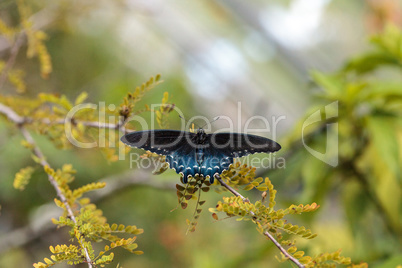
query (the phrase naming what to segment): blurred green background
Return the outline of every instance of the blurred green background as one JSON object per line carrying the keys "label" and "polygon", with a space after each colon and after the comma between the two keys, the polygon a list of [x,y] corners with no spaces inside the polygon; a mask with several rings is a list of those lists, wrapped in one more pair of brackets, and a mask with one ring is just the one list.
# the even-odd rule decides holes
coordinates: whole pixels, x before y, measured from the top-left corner
{"label": "blurred green background", "polygon": [[[139,105],[159,103],[165,91],[169,92],[169,100],[189,118],[199,115],[209,118],[226,115],[243,128],[249,118],[256,115],[266,117],[271,124],[273,117],[284,116],[275,129],[263,134],[278,141],[283,148],[279,155],[287,160],[285,169],[257,170],[260,176],[269,176],[277,190],[277,207],[284,208],[291,204],[318,202],[322,206],[316,213],[291,218],[292,223],[307,226],[319,235],[316,239],[305,241],[299,239],[299,247],[311,255],[340,249],[356,263],[366,261],[372,267],[395,267],[402,262],[401,164],[400,153],[402,146],[401,116],[402,106],[402,36],[398,28],[401,24],[401,1],[296,0],[290,1],[242,1],[234,0],[204,1],[157,0],[95,1],[32,1],[26,3],[31,9],[33,26],[49,35],[45,43],[52,59],[53,71],[47,80],[41,79],[37,59],[27,59],[23,45],[14,66],[24,70],[27,91],[23,96],[34,97],[41,92],[64,94],[73,101],[83,90],[89,93],[89,102],[119,105],[128,92],[160,72],[165,83],[148,92]],[[116,252],[114,266],[133,267],[291,267],[291,263],[279,263],[274,258],[280,251],[257,232],[253,224],[228,219],[215,222],[207,211],[202,213],[195,233],[186,234],[186,218],[192,218],[192,209],[170,211],[177,206],[176,192],[172,187],[180,178],[171,169],[160,176],[152,175],[151,171],[139,174],[146,177],[144,185],[130,185],[95,201],[109,221],[136,225],[145,232],[136,239],[144,255],[136,256],[122,250]],[[42,170],[38,167],[24,193],[14,189],[12,185],[15,172],[32,163],[30,153],[19,144],[22,138],[17,129],[0,119],[0,213],[0,267],[27,267],[49,255],[49,245],[69,243],[67,232],[53,228],[50,220],[61,212],[52,204],[55,193]],[[59,150],[43,136],[34,135],[50,163],[56,168],[70,162],[78,172],[73,187],[96,181],[128,180],[132,171],[128,160],[109,163],[97,149]],[[334,167],[312,156],[301,143],[301,131],[304,120],[318,110],[326,118],[322,108],[338,100],[338,164]],[[325,152],[326,136],[336,129],[325,129],[327,121],[323,120],[305,129],[308,145],[318,151]],[[16,2],[9,0],[1,0],[0,5],[0,19],[12,26],[18,25],[19,19]],[[10,45],[5,36],[0,36],[0,57],[7,62]],[[211,191],[202,195],[208,201],[204,206],[213,207],[223,195]],[[7,82],[1,89],[1,96],[16,95],[16,90]],[[180,129],[180,119],[174,113],[169,116],[170,128]],[[218,120],[211,126],[215,130],[229,127],[224,120]],[[259,199],[259,192],[247,192],[251,200]],[[252,128],[264,128],[263,122],[253,121]],[[396,26],[387,29],[388,22]]]}

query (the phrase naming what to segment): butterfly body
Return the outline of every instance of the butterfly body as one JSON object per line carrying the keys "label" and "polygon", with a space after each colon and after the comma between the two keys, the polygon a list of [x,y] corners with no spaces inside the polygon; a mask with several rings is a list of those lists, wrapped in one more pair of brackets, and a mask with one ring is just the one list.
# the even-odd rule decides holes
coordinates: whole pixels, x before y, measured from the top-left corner
{"label": "butterfly body", "polygon": [[203,129],[198,129],[197,133],[172,130],[154,130],[133,132],[125,135],[121,138],[122,142],[132,147],[140,148],[154,153],[166,156],[166,161],[172,169],[183,176],[183,182],[187,184],[188,178],[199,175],[209,179],[212,184],[215,175],[220,174],[230,166],[233,162],[233,158],[240,157],[250,154],[260,152],[268,153],[277,151],[281,148],[279,144],[269,139],[260,136],[238,133],[222,133],[206,134]]}

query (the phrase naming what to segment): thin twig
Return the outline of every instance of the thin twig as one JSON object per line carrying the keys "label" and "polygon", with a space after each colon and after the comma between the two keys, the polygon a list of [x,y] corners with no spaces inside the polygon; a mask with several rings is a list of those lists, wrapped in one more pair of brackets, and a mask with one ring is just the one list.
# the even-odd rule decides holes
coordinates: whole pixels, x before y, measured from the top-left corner
{"label": "thin twig", "polygon": [[[43,167],[50,166],[40,149],[36,144],[33,138],[26,128],[24,127],[23,122],[25,122],[24,118],[20,116],[16,113],[10,108],[0,103],[0,112],[4,114],[11,120],[18,125],[20,130],[22,134],[29,144],[33,147],[33,151],[40,161],[40,163]],[[68,215],[72,221],[76,224],[77,222],[73,211],[68,202],[66,198],[59,187],[57,182],[54,177],[48,174],[48,179],[49,181],[56,191],[57,195],[65,206]],[[93,268],[92,264],[93,262],[90,257],[88,250],[84,247],[85,258],[89,268]],[[80,242],[81,246],[83,244],[81,240]]]}
{"label": "thin twig", "polygon": [[[73,117],[73,124],[82,124],[83,126],[97,128],[114,129],[118,130],[118,129],[125,133],[135,131],[131,129],[127,129],[124,127],[125,121],[124,119],[120,120],[116,123],[109,123],[94,121],[83,121],[77,120]],[[63,125],[67,123],[69,120],[71,123],[71,120],[64,119],[60,119],[56,120],[53,121],[48,118],[39,119],[40,122],[48,125]],[[36,121],[38,121],[38,119],[34,119],[30,117],[26,117],[24,118],[25,122],[23,123],[32,123]]]}
{"label": "thin twig", "polygon": [[243,196],[233,188],[224,182],[220,176],[218,175],[216,175],[215,178],[219,181],[221,185],[231,192],[233,194],[236,196],[237,196],[241,197],[244,202],[249,202],[248,198],[246,198]]}
{"label": "thin twig", "polygon": [[[263,234],[268,237],[275,245],[285,256],[287,258],[294,263],[300,268],[305,268],[305,266],[299,262],[299,261],[286,251],[276,239],[267,231]],[[248,198],[246,198],[243,196],[233,188],[224,182],[221,177],[218,175],[214,177],[219,181],[221,185],[231,192],[233,194],[242,198],[243,202],[250,202]],[[255,216],[255,215],[256,214],[251,211],[248,212],[252,215]]]}
{"label": "thin twig", "polygon": [[291,255],[282,247],[278,241],[276,241],[274,237],[267,231],[263,233],[265,234],[264,235],[268,237],[278,248],[288,259],[295,263],[298,267],[302,268],[306,267],[302,264],[295,258]]}
{"label": "thin twig", "polygon": [[[39,121],[44,124],[51,125],[64,125],[69,121],[66,119],[51,120],[48,118],[36,119],[29,117],[22,117],[15,113],[12,109],[7,106],[0,103],[0,112],[7,116],[10,120],[19,125],[24,124],[28,124]],[[83,126],[97,128],[114,129],[118,129],[125,133],[135,131],[132,129],[128,129],[124,127],[125,120],[120,120],[116,123],[107,123],[95,121],[80,121],[73,118],[73,124],[82,124]]]}
{"label": "thin twig", "polygon": [[0,103],[0,113],[1,113],[7,116],[8,119],[18,125],[20,125],[24,123],[25,122],[24,118],[20,116],[16,113],[9,107]]}

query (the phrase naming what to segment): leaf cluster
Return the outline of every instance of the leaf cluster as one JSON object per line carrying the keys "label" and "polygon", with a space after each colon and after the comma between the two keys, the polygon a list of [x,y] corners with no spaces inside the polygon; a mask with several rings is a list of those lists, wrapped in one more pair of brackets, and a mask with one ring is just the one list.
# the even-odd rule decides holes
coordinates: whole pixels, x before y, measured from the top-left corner
{"label": "leaf cluster", "polygon": [[[19,24],[16,26],[10,26],[7,22],[0,18],[0,34],[6,37],[11,47],[15,47],[15,51],[19,49],[24,35],[26,36],[27,48],[26,52],[27,58],[32,58],[37,57],[39,61],[40,71],[42,78],[47,79],[52,71],[52,64],[50,55],[44,42],[47,38],[46,33],[33,27],[33,23],[31,19],[32,13],[29,5],[23,0],[16,1],[19,18]],[[12,67],[7,63],[3,61],[0,61],[0,73],[6,72],[7,81],[15,88],[17,93],[25,93],[27,89],[26,83],[24,80],[25,74],[24,69]]]}
{"label": "leaf cluster", "polygon": [[125,119],[130,117],[131,115],[136,114],[142,113],[144,111],[149,111],[150,109],[148,105],[145,106],[145,109],[142,109],[136,112],[135,113],[134,109],[137,103],[138,102],[142,99],[145,94],[159,84],[163,82],[164,81],[160,80],[161,76],[159,74],[154,77],[151,77],[148,81],[144,83],[141,86],[137,86],[133,92],[129,92],[126,97],[124,97],[123,101],[120,105],[118,111],[119,115],[123,116]]}
{"label": "leaf cluster", "polygon": [[171,104],[168,102],[169,96],[168,92],[165,92],[161,102],[160,108],[159,109],[155,111],[156,119],[159,126],[163,129],[164,129],[168,128],[169,124],[168,123],[168,114],[173,111],[174,107],[175,107],[174,104]]}
{"label": "leaf cluster", "polygon": [[[286,218],[287,216],[316,211],[320,207],[315,203],[304,205],[303,204],[297,205],[292,204],[287,209],[275,209],[276,201],[275,202],[276,191],[268,177],[264,179],[260,177],[256,178],[248,177],[255,170],[245,165],[238,165],[234,164],[227,172],[222,174],[222,178],[226,177],[226,182],[231,183],[230,178],[236,178],[235,182],[241,181],[241,184],[245,186],[243,190],[250,190],[254,188],[262,192],[262,199],[253,203],[239,194],[231,197],[223,197],[223,201],[219,201],[215,208],[209,209],[214,219],[219,220],[217,213],[225,213],[227,217],[235,217],[237,221],[250,221],[257,225],[257,231],[264,236],[273,235],[282,246],[287,248],[287,253],[294,258],[299,260],[299,262],[307,267],[335,267],[336,264],[348,265],[352,264],[350,258],[340,256],[340,251],[333,253],[323,253],[315,257],[305,256],[304,251],[298,251],[294,240],[292,241],[287,238],[296,236],[308,239],[314,239],[317,235],[305,227],[292,224]],[[289,258],[282,254],[280,261],[285,261]],[[238,186],[237,182],[232,185]],[[228,178],[228,174],[233,175]],[[265,198],[269,195],[269,199]]]}
{"label": "leaf cluster", "polygon": [[30,166],[23,168],[19,170],[19,172],[15,174],[14,182],[13,185],[15,189],[24,190],[27,184],[28,184],[32,174],[34,172],[34,168]]}
{"label": "leaf cluster", "polygon": [[225,180],[229,185],[236,188],[236,189],[240,186],[245,186],[244,190],[250,190],[257,186],[259,186],[259,183],[251,183],[254,181],[256,168],[245,164],[241,165],[241,163],[240,162],[236,162],[231,165],[229,169],[224,171],[221,175],[221,178]]}
{"label": "leaf cluster", "polygon": [[[297,163],[288,175],[296,180],[295,176],[301,177],[304,190],[299,199],[307,202],[311,200],[322,201],[330,189],[337,186],[341,191],[340,197],[350,225],[355,238],[364,237],[361,247],[367,252],[374,248],[381,248],[384,257],[391,253],[379,244],[384,238],[392,247],[395,253],[401,250],[401,224],[402,187],[401,150],[402,140],[401,136],[402,110],[402,80],[400,74],[402,67],[402,31],[393,25],[388,25],[383,31],[370,39],[372,50],[352,59],[338,72],[328,74],[316,71],[312,72],[312,79],[320,89],[311,108],[284,145],[284,148],[289,148],[289,161]],[[307,146],[319,152],[328,152],[329,159],[338,158],[337,169],[323,163],[306,151],[297,150],[302,144],[301,137],[304,129],[304,141]],[[321,116],[321,120],[306,127],[302,126],[308,117],[318,111]],[[325,147],[328,137],[335,137],[339,144],[331,157],[331,146]],[[374,236],[374,231],[360,226],[374,226],[383,239]],[[380,224],[374,224],[378,218],[382,220]],[[333,103],[337,109],[329,109]]]}
{"label": "leaf cluster", "polygon": [[[113,261],[114,254],[110,250],[120,247],[125,249],[134,254],[142,254],[142,251],[134,250],[139,246],[135,243],[136,235],[140,234],[144,231],[133,225],[126,226],[114,224],[110,225],[104,216],[102,211],[98,209],[95,204],[91,203],[89,198],[84,198],[83,195],[87,192],[103,188],[105,184],[100,182],[88,184],[73,190],[68,186],[74,179],[75,170],[73,170],[71,165],[64,165],[62,169],[55,170],[45,165],[45,172],[50,176],[54,177],[59,187],[66,199],[64,202],[59,199],[55,198],[55,202],[57,206],[63,209],[64,213],[57,219],[51,220],[59,227],[68,227],[70,236],[75,244],[65,245],[50,246],[50,250],[52,254],[50,258],[45,258],[43,262],[34,263],[34,267],[42,268],[49,267],[58,263],[65,262],[70,265],[75,265],[86,261],[86,256],[85,251],[86,249],[93,263],[101,267]],[[105,246],[103,251],[95,253],[92,242],[108,241],[108,245]],[[70,208],[74,209],[74,221],[70,216],[70,212],[67,208],[67,203]],[[129,238],[119,237],[122,235],[129,235]]]}
{"label": "leaf cluster", "polygon": [[[71,140],[77,141],[84,144],[90,144],[94,141],[100,141],[96,144],[107,160],[112,162],[118,160],[116,148],[119,144],[119,135],[115,133],[125,124],[126,116],[133,115],[137,115],[146,111],[156,113],[156,118],[161,127],[167,127],[167,116],[173,109],[174,105],[169,103],[168,98],[168,92],[164,93],[161,105],[157,111],[151,111],[147,104],[145,109],[134,109],[136,103],[141,100],[145,93],[161,83],[159,74],[155,78],[153,76],[145,83],[127,96],[118,109],[112,110],[108,107],[89,105],[84,103],[88,96],[86,92],[80,93],[72,103],[65,95],[60,95],[48,93],[40,93],[37,98],[31,98],[4,96],[0,95],[0,101],[12,109],[25,118],[25,125],[45,136],[61,149],[73,148]],[[128,107],[129,111],[123,117],[118,114],[123,114],[124,107]],[[75,112],[71,114],[72,109],[78,107]],[[104,121],[99,114],[104,114]],[[105,124],[109,124],[109,126],[102,127]],[[127,146],[126,151],[130,150]]]}
{"label": "leaf cluster", "polygon": [[[191,221],[187,219],[188,231],[193,232],[196,230],[196,226],[202,210],[201,206],[203,206],[206,201],[201,199],[201,192],[209,192],[211,183],[203,177],[195,176],[190,179],[188,183],[184,186],[177,184],[176,185],[178,201],[182,209],[186,209],[188,205],[188,201],[192,199],[196,200],[196,206],[194,211],[193,218]],[[183,184],[183,177],[180,178]]]}
{"label": "leaf cluster", "polygon": [[[368,267],[366,263],[358,264],[351,264],[351,259],[348,257],[341,256],[341,249],[331,253],[322,253],[317,256],[313,257],[308,256],[304,256],[304,251],[297,251],[297,249],[294,245],[287,250],[292,256],[296,258],[307,268],[311,268],[315,267],[320,268],[335,268],[340,266],[338,265],[348,265],[348,267],[362,267],[360,268]],[[281,258],[277,258],[280,262],[284,262],[288,260],[282,253]]]}
{"label": "leaf cluster", "polygon": [[[58,198],[53,199],[57,206],[63,209],[63,214],[57,219],[53,219],[53,223],[60,227],[68,227],[71,238],[71,244],[50,246],[51,255],[42,262],[35,263],[33,267],[49,267],[62,262],[72,265],[89,262],[94,265],[102,267],[113,261],[114,255],[113,250],[119,247],[135,254],[142,254],[142,251],[136,250],[138,246],[135,242],[137,235],[144,231],[133,225],[127,226],[107,223],[107,219],[103,216],[103,212],[92,203],[89,198],[83,196],[88,192],[104,188],[106,183],[95,182],[84,185],[73,190],[70,185],[75,179],[75,171],[71,164],[65,164],[59,169],[54,169],[49,165],[37,146],[30,140],[22,140],[22,145],[32,151],[32,157],[34,161],[42,166],[50,181],[57,190]],[[63,95],[59,96],[52,94],[41,93],[36,99],[31,99],[19,97],[10,97],[0,96],[0,100],[11,109],[16,111],[24,119],[23,126],[37,131],[41,134],[48,136],[52,140],[67,144],[68,142],[65,138],[65,123],[71,124],[73,136],[82,138],[89,137],[91,125],[95,117],[94,109],[84,109],[76,113],[74,117],[66,123],[64,119],[72,108],[83,103],[87,97],[87,93],[81,93],[72,103]],[[33,172],[34,167],[27,167],[20,170],[16,175],[14,181],[14,188],[22,190],[26,187]],[[103,241],[107,243],[102,251],[97,252],[93,249],[93,245]],[[168,96],[166,93],[163,100],[166,105]],[[169,111],[164,108],[163,112],[165,116]],[[59,146],[63,149],[67,146]],[[100,124],[105,122],[96,122]]]}

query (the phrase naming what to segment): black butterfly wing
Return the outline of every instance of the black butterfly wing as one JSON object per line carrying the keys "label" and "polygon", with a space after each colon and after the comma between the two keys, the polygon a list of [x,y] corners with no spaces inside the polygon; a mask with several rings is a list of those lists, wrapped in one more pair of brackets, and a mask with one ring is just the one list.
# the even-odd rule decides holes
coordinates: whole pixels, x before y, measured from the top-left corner
{"label": "black butterfly wing", "polygon": [[186,183],[188,182],[188,177],[190,176],[194,177],[201,174],[200,171],[200,167],[197,161],[196,156],[196,147],[192,142],[188,143],[186,142],[177,150],[166,156],[166,162],[169,163],[170,168],[174,169],[177,173],[183,175],[183,182]]}
{"label": "black butterfly wing", "polygon": [[150,130],[146,131],[141,131],[129,133],[120,138],[122,142],[130,146],[146,150],[157,154],[166,155],[166,161],[169,165],[169,167],[175,170],[179,174],[183,174],[185,184],[189,175],[194,176],[200,173],[196,158],[196,146],[194,142],[196,134],[187,132],[172,130]]}
{"label": "black butterfly wing", "polygon": [[277,151],[281,149],[281,146],[276,142],[267,138],[255,135],[239,133],[216,133],[214,134],[209,134],[209,142],[215,149],[220,151],[224,155],[232,157],[241,157],[245,156],[249,154],[258,153],[272,153]]}
{"label": "black butterfly wing", "polygon": [[225,170],[229,169],[229,165],[233,163],[233,158],[240,157],[255,153],[270,153],[278,151],[281,147],[278,143],[269,139],[260,136],[238,133],[218,133],[214,134],[208,134],[207,145],[202,151],[203,155],[203,161],[200,167],[200,174],[206,177],[210,177],[210,182],[213,183],[215,174],[220,174]]}
{"label": "black butterfly wing", "polygon": [[205,177],[209,177],[212,184],[215,174],[220,174],[230,166],[233,162],[233,158],[245,156],[249,154],[262,152],[269,153],[278,151],[281,147],[278,143],[269,139],[260,136],[238,133],[224,133],[208,134],[206,141],[201,143],[197,142],[197,134],[188,132],[169,130],[152,130],[148,131],[143,131],[133,132],[125,135],[121,138],[122,142],[132,147],[140,148],[148,151],[166,156],[166,161],[170,167],[178,173],[183,175],[183,182],[187,183],[189,176],[201,175]]}
{"label": "black butterfly wing", "polygon": [[121,141],[127,145],[133,147],[143,149],[155,153],[163,155],[169,155],[173,152],[177,150],[181,147],[186,144],[188,139],[192,139],[195,134],[187,132],[172,130],[149,130],[143,131],[132,132],[122,136]]}

